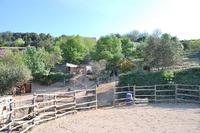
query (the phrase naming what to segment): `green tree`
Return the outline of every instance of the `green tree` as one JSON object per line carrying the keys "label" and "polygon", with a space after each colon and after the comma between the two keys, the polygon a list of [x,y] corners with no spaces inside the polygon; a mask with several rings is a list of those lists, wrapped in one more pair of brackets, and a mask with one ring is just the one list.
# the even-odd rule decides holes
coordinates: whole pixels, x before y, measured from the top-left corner
{"label": "green tree", "polygon": [[130,39],[126,38],[122,38],[121,40],[122,54],[123,54],[125,58],[131,58],[133,55],[134,45],[131,41]]}
{"label": "green tree", "polygon": [[24,46],[25,42],[22,38],[19,38],[15,40],[15,46]]}
{"label": "green tree", "polygon": [[82,39],[80,38],[82,37],[76,36],[72,36],[65,39],[59,40],[59,42],[57,42],[57,46],[58,44],[62,50],[63,55],[63,59],[67,62],[76,64],[80,64],[85,58],[85,57],[87,54],[87,50]]}
{"label": "green tree", "polygon": [[146,47],[148,46],[147,42],[142,42],[138,43],[134,43],[135,46],[133,47],[135,47],[133,52],[134,58],[144,58],[145,52]]}
{"label": "green tree", "polygon": [[196,40],[193,40],[189,41],[189,49],[193,51],[200,51],[200,39]]}
{"label": "green tree", "polygon": [[6,93],[11,91],[13,87],[18,86],[16,85],[21,85],[25,83],[32,78],[31,73],[31,72],[25,65],[18,67],[8,64],[0,64],[0,94],[2,95]]}
{"label": "green tree", "polygon": [[32,78],[31,73],[31,72],[28,68],[24,63],[24,56],[23,52],[19,51],[12,52],[11,50],[6,50],[4,56],[1,57],[0,72],[0,94],[3,94],[7,92],[10,92],[12,88],[18,85],[21,85],[25,83]]}
{"label": "green tree", "polygon": [[110,35],[108,36],[109,35],[102,37],[97,41],[96,48],[96,50],[94,54],[93,55],[93,59],[98,60],[104,59],[105,60],[109,63],[108,65],[112,70],[116,68],[116,67],[120,65],[118,64],[120,60],[121,60],[123,56],[122,52],[121,43],[120,39],[118,38],[114,35]]}
{"label": "green tree", "polygon": [[14,52],[8,49],[6,49],[4,54],[0,59],[3,64],[9,64],[14,66],[19,67],[23,65],[24,65],[24,53],[20,51],[16,50],[18,51],[14,51]]}
{"label": "green tree", "polygon": [[145,60],[144,58],[145,63],[151,67],[155,67],[159,69],[162,68],[174,65],[178,63],[181,59],[182,51],[182,47],[181,43],[177,40],[173,40],[171,36],[168,34],[163,34],[160,38],[152,36],[150,37],[148,41],[148,45],[145,50]]}
{"label": "green tree", "polygon": [[93,38],[85,37],[80,38],[82,39],[83,43],[84,46],[86,50],[86,54],[84,59],[86,62],[90,60],[91,60],[91,55],[95,50],[96,40]]}
{"label": "green tree", "polygon": [[25,62],[29,69],[31,70],[34,77],[37,76],[48,75],[52,67],[53,68],[57,62],[54,58],[53,54],[49,53],[43,48],[28,48],[25,53]]}

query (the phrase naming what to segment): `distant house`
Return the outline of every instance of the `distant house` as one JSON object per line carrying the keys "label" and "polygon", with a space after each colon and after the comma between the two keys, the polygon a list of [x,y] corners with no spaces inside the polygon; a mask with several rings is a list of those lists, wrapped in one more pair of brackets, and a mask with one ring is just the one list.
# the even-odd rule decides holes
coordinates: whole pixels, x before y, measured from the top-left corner
{"label": "distant house", "polygon": [[92,67],[89,65],[78,65],[67,63],[66,64],[66,72],[72,74],[87,74],[92,72]]}
{"label": "distant house", "polygon": [[78,65],[73,64],[69,63],[66,63],[66,72],[72,74],[78,73],[77,72]]}

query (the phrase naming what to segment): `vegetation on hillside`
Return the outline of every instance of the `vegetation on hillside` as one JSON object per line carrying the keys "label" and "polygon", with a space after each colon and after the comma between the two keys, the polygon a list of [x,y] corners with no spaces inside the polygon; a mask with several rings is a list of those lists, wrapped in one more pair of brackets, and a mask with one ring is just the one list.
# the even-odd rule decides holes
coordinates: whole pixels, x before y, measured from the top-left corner
{"label": "vegetation on hillside", "polygon": [[[200,59],[200,40],[178,40],[178,38],[166,33],[162,34],[158,29],[153,34],[141,33],[137,31],[133,31],[123,35],[117,34],[113,34],[102,36],[97,40],[95,38],[83,37],[78,35],[74,36],[69,36],[63,35],[58,37],[54,37],[49,34],[23,33],[1,32],[0,35],[0,45],[6,52],[3,52],[1,48],[0,73],[1,77],[0,81],[1,87],[1,93],[7,92],[13,87],[19,84],[23,84],[28,80],[32,79],[44,84],[50,84],[67,76],[63,73],[54,70],[56,64],[65,63],[81,64],[93,61],[94,75],[99,82],[100,77],[106,74],[110,76],[115,73],[120,74],[120,84],[126,85],[129,84],[146,85],[168,83],[178,83],[199,84],[199,69],[190,69],[182,71],[162,71],[167,68],[178,65],[181,66],[184,61],[184,56],[190,59],[190,55],[194,56]],[[10,50],[5,50],[6,47],[27,47],[27,48],[21,51],[14,49]],[[147,72],[155,69],[157,69],[157,72]],[[143,70],[144,66],[148,68],[148,71]],[[12,83],[8,83],[12,81]]]}

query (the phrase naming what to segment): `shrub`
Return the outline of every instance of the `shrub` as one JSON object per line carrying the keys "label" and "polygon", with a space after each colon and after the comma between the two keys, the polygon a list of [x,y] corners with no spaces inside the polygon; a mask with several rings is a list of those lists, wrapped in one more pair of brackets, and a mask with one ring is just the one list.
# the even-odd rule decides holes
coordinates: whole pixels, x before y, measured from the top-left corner
{"label": "shrub", "polygon": [[0,67],[0,94],[2,95],[6,93],[11,91],[12,88],[18,85],[24,84],[25,83],[32,78],[31,75],[31,71],[25,66],[21,66],[19,67],[13,66],[9,64],[1,64]]}
{"label": "shrub", "polygon": [[133,85],[142,86],[147,85],[164,84],[170,83],[181,84],[187,84],[196,85],[200,85],[200,68],[190,68],[192,69],[188,69],[179,71],[172,72],[174,71],[169,70],[162,72],[145,72],[141,71],[125,73],[126,74],[121,74],[119,78],[119,86]]}
{"label": "shrub", "polygon": [[162,73],[162,75],[164,79],[165,80],[169,83],[174,83],[174,78],[175,76],[174,71],[168,70],[164,70]]}
{"label": "shrub", "polygon": [[73,75],[71,74],[65,74],[62,72],[50,72],[50,74],[49,75],[45,75],[36,80],[38,82],[44,85],[50,85],[54,83],[59,81],[63,81],[64,79],[67,80],[71,78],[72,78]]}
{"label": "shrub", "polygon": [[146,85],[162,84],[168,83],[163,79],[163,78],[161,74],[161,72],[148,72],[139,71],[130,73],[122,74],[121,74],[119,78],[119,85],[121,86],[125,86],[129,84],[130,85],[139,85],[137,86]]}
{"label": "shrub", "polygon": [[124,59],[120,64],[120,72],[124,73],[125,72],[131,71],[132,70],[134,66],[132,61],[127,59]]}
{"label": "shrub", "polygon": [[190,68],[192,69],[188,69],[180,71],[175,73],[175,80],[174,78],[175,83],[180,84],[189,84],[196,85],[200,85],[200,68]]}

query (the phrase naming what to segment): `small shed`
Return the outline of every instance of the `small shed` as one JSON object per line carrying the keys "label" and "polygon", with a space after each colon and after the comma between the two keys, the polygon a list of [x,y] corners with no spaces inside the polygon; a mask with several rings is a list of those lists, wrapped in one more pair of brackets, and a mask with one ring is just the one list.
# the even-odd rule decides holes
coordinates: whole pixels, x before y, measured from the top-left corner
{"label": "small shed", "polygon": [[66,72],[72,74],[77,73],[77,70],[78,66],[74,64],[66,63]]}

